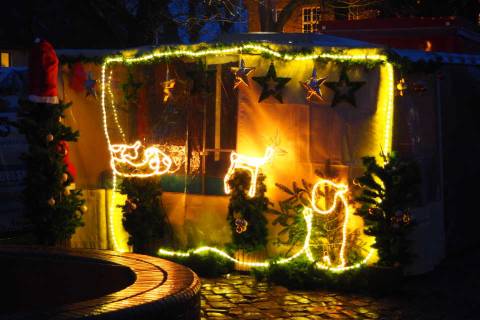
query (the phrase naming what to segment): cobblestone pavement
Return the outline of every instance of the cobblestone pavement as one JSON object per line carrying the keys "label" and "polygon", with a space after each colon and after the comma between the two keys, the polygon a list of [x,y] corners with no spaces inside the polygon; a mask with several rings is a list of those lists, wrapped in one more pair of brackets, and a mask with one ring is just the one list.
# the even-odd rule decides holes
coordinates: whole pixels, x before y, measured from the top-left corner
{"label": "cobblestone pavement", "polygon": [[480,249],[476,249],[463,256],[445,261],[434,271],[426,275],[407,278],[395,296],[383,297],[375,297],[356,294],[346,294],[323,291],[293,291],[280,286],[255,281],[252,276],[235,274],[214,279],[202,278],[202,319],[289,319],[293,320],[322,319],[357,319],[460,320],[480,319],[480,277],[477,272],[480,268]]}
{"label": "cobblestone pavement", "polygon": [[246,275],[231,275],[227,277],[212,279],[202,279],[202,319],[288,319],[297,320],[330,319],[407,319],[413,319],[407,313],[401,303],[396,300],[366,297],[358,295],[342,294],[320,291],[291,291],[283,287],[255,281],[253,277]]}

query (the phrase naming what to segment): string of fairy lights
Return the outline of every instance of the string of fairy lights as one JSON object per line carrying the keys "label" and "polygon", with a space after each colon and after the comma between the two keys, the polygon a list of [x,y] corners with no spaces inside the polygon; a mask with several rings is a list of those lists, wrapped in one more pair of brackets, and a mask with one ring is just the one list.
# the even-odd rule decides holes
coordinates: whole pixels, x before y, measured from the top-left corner
{"label": "string of fairy lights", "polygon": [[[385,124],[383,143],[383,149],[385,153],[391,152],[394,99],[394,75],[393,66],[384,54],[338,53],[324,52],[312,53],[292,52],[276,50],[257,43],[248,43],[240,45],[232,45],[219,48],[199,48],[192,46],[184,46],[175,48],[167,47],[157,49],[152,52],[137,56],[112,56],[105,59],[101,69],[101,100],[103,129],[109,148],[113,178],[113,188],[108,215],[108,230],[114,251],[125,251],[118,243],[114,227],[115,193],[117,181],[117,176],[129,176],[146,177],[168,173],[174,161],[156,145],[145,148],[137,143],[132,145],[122,144],[112,144],[108,129],[107,112],[107,92],[111,101],[110,105],[112,109],[115,123],[124,142],[126,141],[124,132],[121,128],[116,110],[111,84],[113,73],[109,66],[115,64],[130,64],[155,62],[155,60],[174,58],[198,58],[208,56],[225,56],[237,54],[253,54],[268,55],[275,58],[287,61],[305,61],[321,59],[337,61],[362,62],[377,62],[382,64],[385,69],[385,75],[382,79],[378,95],[383,95],[383,99],[378,99],[379,107],[384,109]],[[312,232],[312,221],[314,213],[325,215],[335,211],[339,202],[345,210],[342,228],[342,242],[339,254],[340,265],[332,266],[329,256],[323,256],[323,262],[317,261],[316,266],[321,269],[326,269],[336,272],[340,272],[357,268],[366,263],[374,255],[371,249],[363,260],[347,267],[345,257],[347,233],[347,228],[350,212],[346,196],[349,186],[322,179],[314,185],[311,197],[311,207],[304,207],[303,214],[307,229],[305,240],[301,249],[290,257],[277,260],[276,263],[282,264],[287,263],[303,255],[311,262],[315,262],[310,246],[310,240]],[[212,252],[233,262],[251,267],[266,267],[270,265],[271,261],[252,262],[240,261],[231,256],[224,251],[214,247],[203,246],[187,252],[166,250],[162,248],[158,250],[159,255],[184,256],[206,252]],[[224,179],[237,168],[246,168],[255,174],[272,157],[269,146],[264,157],[255,158],[235,153],[231,153],[231,165]],[[333,206],[326,210],[322,210],[316,206],[318,194],[317,190],[322,184],[336,189]],[[131,174],[117,170],[123,165],[132,165],[136,168],[144,167],[144,173]],[[255,192],[255,184],[252,178],[249,196],[253,196]],[[126,151],[130,149],[134,150],[134,155]],[[225,182],[225,190],[228,194],[228,187]],[[138,154],[141,146],[143,155]]]}

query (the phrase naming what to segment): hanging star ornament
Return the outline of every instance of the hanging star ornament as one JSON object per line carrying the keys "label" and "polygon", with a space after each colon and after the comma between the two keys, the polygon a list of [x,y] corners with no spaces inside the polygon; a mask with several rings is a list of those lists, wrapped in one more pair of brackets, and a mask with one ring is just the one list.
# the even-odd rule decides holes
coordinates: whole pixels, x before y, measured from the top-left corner
{"label": "hanging star ornament", "polygon": [[176,82],[174,79],[170,79],[172,80],[168,80],[162,83],[163,91],[164,95],[163,102],[166,103],[169,99],[173,97],[172,91],[175,86]]}
{"label": "hanging star ornament", "polygon": [[93,79],[93,76],[91,71],[87,73],[87,78],[84,83],[85,88],[86,92],[86,97],[90,96],[90,95],[94,97],[95,98],[97,97],[96,90],[96,80]]}
{"label": "hanging star ornament", "polygon": [[283,77],[277,77],[275,68],[273,62],[270,65],[270,66],[266,75],[262,77],[253,77],[251,78],[262,86],[262,92],[260,96],[259,101],[260,102],[264,100],[270,96],[272,96],[276,99],[283,104],[282,91],[285,85],[289,82],[291,78]]}
{"label": "hanging star ornament", "polygon": [[213,92],[214,89],[210,83],[209,79],[213,76],[216,71],[214,70],[208,70],[208,66],[199,60],[195,67],[191,70],[186,72],[187,77],[189,78],[191,83],[190,90],[191,95],[199,94],[203,95],[207,95]]}
{"label": "hanging star ornament", "polygon": [[243,58],[242,60],[241,58],[239,67],[232,67],[231,70],[234,74],[235,78],[234,87],[234,89],[237,89],[240,85],[244,84],[247,88],[249,86],[248,82],[248,78],[251,73],[256,69],[252,67],[246,67]]}
{"label": "hanging star ornament", "polygon": [[164,97],[163,98],[163,103],[167,103],[167,101],[173,97],[172,89],[175,87],[176,81],[175,79],[170,79],[169,76],[169,70],[168,66],[167,66],[165,83],[164,81],[162,84]]}
{"label": "hanging star ornament", "polygon": [[345,68],[343,68],[340,73],[339,82],[325,82],[325,86],[329,88],[334,91],[334,95],[331,106],[332,108],[342,101],[347,102],[356,108],[355,92],[366,83],[363,81],[350,81]]}
{"label": "hanging star ornament", "polygon": [[304,82],[300,81],[301,86],[306,90],[306,99],[309,103],[310,102],[314,99],[315,99],[323,101],[323,94],[322,96],[321,88],[322,84],[326,81],[327,77],[323,78],[317,78],[317,72],[315,67],[312,72],[312,76],[311,77],[308,81]]}

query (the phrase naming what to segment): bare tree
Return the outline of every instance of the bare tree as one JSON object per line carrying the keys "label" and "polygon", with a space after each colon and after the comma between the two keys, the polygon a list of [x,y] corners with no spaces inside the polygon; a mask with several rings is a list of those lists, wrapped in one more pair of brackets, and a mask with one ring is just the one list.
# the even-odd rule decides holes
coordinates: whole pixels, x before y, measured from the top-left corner
{"label": "bare tree", "polygon": [[374,8],[383,1],[381,0],[289,0],[282,8],[278,8],[279,1],[275,0],[247,0],[246,4],[249,11],[258,10],[259,21],[260,27],[260,31],[273,32],[281,32],[286,24],[291,18],[298,8],[305,6],[313,6],[322,8],[322,10],[327,10],[334,11],[337,19],[345,19],[354,16],[354,14],[360,10],[368,8]]}

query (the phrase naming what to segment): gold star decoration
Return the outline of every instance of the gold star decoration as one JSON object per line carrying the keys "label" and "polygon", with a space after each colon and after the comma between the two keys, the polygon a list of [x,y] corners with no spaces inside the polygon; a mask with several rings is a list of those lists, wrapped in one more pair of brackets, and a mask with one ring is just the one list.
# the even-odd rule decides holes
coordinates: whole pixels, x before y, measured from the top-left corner
{"label": "gold star decoration", "polygon": [[306,90],[306,99],[309,103],[310,102],[314,99],[320,100],[323,101],[323,96],[321,91],[321,87],[324,82],[326,81],[327,77],[321,78],[317,78],[317,72],[315,68],[314,68],[312,72],[312,76],[311,77],[308,81],[304,82],[300,81],[301,86]]}
{"label": "gold star decoration", "polygon": [[247,88],[249,86],[248,82],[248,78],[251,73],[256,69],[252,67],[246,67],[243,58],[242,60],[241,58],[239,67],[232,67],[231,70],[234,74],[235,78],[234,87],[234,89],[237,89],[240,85],[244,84]]}
{"label": "gold star decoration", "polygon": [[283,103],[282,95],[282,91],[285,85],[289,82],[291,78],[283,77],[277,77],[275,68],[273,62],[270,65],[270,66],[266,75],[262,77],[252,77],[252,79],[262,86],[262,92],[260,96],[259,101],[260,102],[264,100],[270,96],[272,96],[276,99],[281,103]]}
{"label": "gold star decoration", "polygon": [[166,75],[166,77],[165,82],[162,83],[163,91],[164,94],[163,103],[166,103],[169,99],[173,97],[172,90],[175,87],[176,81],[175,79],[170,79],[169,76],[169,69],[167,64]]}

